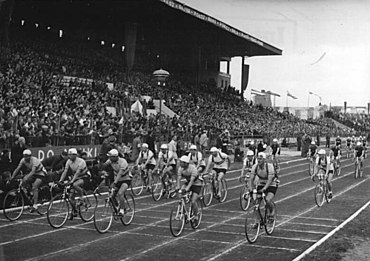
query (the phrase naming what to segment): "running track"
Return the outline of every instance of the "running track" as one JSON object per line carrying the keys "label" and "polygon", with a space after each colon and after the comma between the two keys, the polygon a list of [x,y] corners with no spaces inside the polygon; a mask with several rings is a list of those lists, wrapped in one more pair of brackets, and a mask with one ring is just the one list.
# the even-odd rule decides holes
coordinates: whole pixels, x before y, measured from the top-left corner
{"label": "running track", "polygon": [[[126,228],[119,222],[114,222],[109,232],[102,235],[95,231],[93,223],[84,223],[78,218],[67,222],[64,228],[55,230],[48,225],[46,217],[27,213],[17,222],[10,222],[0,213],[0,260],[12,261],[21,260],[159,260],[292,260],[334,229],[368,201],[370,197],[370,180],[367,175],[369,168],[364,169],[364,178],[354,180],[353,175],[353,163],[347,159],[342,161],[342,174],[334,179],[333,184],[334,197],[331,203],[318,208],[315,204],[313,194],[314,185],[307,173],[307,162],[303,159],[286,157],[282,165],[280,184],[275,200],[277,206],[278,216],[277,226],[272,236],[262,234],[253,246],[247,242],[244,232],[244,215],[239,206],[239,193],[242,185],[237,181],[240,170],[231,171],[227,176],[229,191],[227,201],[223,203],[213,201],[212,206],[203,209],[203,220],[198,230],[194,230],[187,223],[182,235],[178,238],[174,238],[169,231],[169,212],[176,201],[164,199],[155,203],[147,193],[136,198],[136,213],[133,223]],[[365,166],[369,165],[370,160],[366,159]]]}

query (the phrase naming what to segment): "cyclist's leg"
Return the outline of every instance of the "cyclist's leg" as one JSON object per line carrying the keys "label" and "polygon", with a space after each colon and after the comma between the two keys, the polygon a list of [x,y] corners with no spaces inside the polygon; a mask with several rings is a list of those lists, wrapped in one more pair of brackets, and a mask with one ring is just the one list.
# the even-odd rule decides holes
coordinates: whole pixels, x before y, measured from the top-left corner
{"label": "cyclist's leg", "polygon": [[43,181],[41,178],[37,177],[33,183],[32,185],[33,199],[33,208],[36,209],[37,209],[37,205],[38,199],[39,188],[41,185]]}
{"label": "cyclist's leg", "polygon": [[268,210],[271,216],[274,216],[275,214],[275,210],[273,206],[273,200],[277,190],[277,187],[274,187],[270,186],[266,191],[266,207]]}
{"label": "cyclist's leg", "polygon": [[80,179],[76,180],[73,184],[73,187],[76,192],[77,192],[78,196],[82,197],[83,195],[83,188],[82,188],[84,184],[84,179]]}
{"label": "cyclist's leg", "polygon": [[196,220],[196,217],[198,213],[198,206],[197,201],[199,197],[201,190],[202,186],[194,186],[194,185],[191,187],[192,195],[191,201],[193,212]]}
{"label": "cyclist's leg", "polygon": [[225,174],[225,171],[220,171],[218,174],[217,181],[218,185],[218,189],[217,193],[218,191],[218,196],[221,197],[221,191],[222,183],[221,185],[222,181],[222,180]]}
{"label": "cyclist's leg", "polygon": [[125,193],[129,186],[131,182],[130,180],[126,180],[128,181],[123,181],[120,187],[119,186],[118,195],[121,209],[120,210],[121,214],[125,214],[124,213],[126,207],[125,202]]}

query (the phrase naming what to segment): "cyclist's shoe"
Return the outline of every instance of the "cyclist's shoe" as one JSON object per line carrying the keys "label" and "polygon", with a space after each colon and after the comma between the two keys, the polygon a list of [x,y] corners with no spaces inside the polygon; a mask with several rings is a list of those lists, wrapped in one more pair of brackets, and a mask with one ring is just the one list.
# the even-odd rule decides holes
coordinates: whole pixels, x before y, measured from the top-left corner
{"label": "cyclist's shoe", "polygon": [[257,229],[259,224],[260,223],[256,223],[252,225],[252,227],[253,229]]}
{"label": "cyclist's shoe", "polygon": [[71,220],[73,220],[74,217],[77,217],[78,214],[76,210],[72,210],[69,218]]}
{"label": "cyclist's shoe", "polygon": [[199,225],[198,224],[199,220],[198,220],[197,216],[194,216],[193,221],[193,223],[195,227]]}
{"label": "cyclist's shoe", "polygon": [[267,222],[268,224],[272,224],[273,223],[275,218],[274,219],[274,215],[271,215],[271,214],[267,216]]}
{"label": "cyclist's shoe", "polygon": [[120,215],[124,216],[126,213],[125,209],[120,209],[119,212]]}
{"label": "cyclist's shoe", "polygon": [[37,211],[37,206],[35,207],[36,206],[32,206],[30,209],[30,213],[33,213]]}
{"label": "cyclist's shoe", "polygon": [[331,191],[329,191],[328,194],[328,200],[330,201],[331,200],[333,196]]}

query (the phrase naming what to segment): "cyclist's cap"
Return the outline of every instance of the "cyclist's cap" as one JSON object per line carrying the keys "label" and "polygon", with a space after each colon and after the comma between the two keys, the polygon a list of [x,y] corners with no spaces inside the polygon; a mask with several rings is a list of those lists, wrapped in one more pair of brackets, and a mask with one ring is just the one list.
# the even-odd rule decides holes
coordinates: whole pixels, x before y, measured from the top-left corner
{"label": "cyclist's cap", "polygon": [[219,151],[216,147],[212,147],[210,150],[210,152],[218,152]]}
{"label": "cyclist's cap", "polygon": [[326,153],[327,152],[323,149],[320,149],[318,152],[319,155],[325,155]]}
{"label": "cyclist's cap", "polygon": [[312,141],[311,144],[314,145],[316,144],[315,141]]}
{"label": "cyclist's cap", "polygon": [[273,142],[277,142],[279,141],[275,138],[274,140],[273,138]]}
{"label": "cyclist's cap", "polygon": [[254,155],[253,151],[249,150],[248,150],[246,155],[249,156],[254,156]]}
{"label": "cyclist's cap", "polygon": [[357,146],[360,146],[361,144],[361,142],[357,142]]}
{"label": "cyclist's cap", "polygon": [[267,148],[267,144],[264,144],[263,147],[265,150]]}
{"label": "cyclist's cap", "polygon": [[113,149],[109,151],[107,155],[110,156],[118,156],[119,153],[118,152],[116,149]]}
{"label": "cyclist's cap", "polygon": [[141,147],[144,148],[148,148],[148,144],[147,143],[143,143]]}
{"label": "cyclist's cap", "polygon": [[267,156],[266,155],[264,152],[259,152],[258,154],[258,158],[261,158],[266,159]]}
{"label": "cyclist's cap", "polygon": [[254,141],[253,140],[249,143],[252,145],[254,145]]}
{"label": "cyclist's cap", "polygon": [[72,148],[68,150],[68,154],[73,155],[77,155],[78,154],[76,149],[74,148]]}
{"label": "cyclist's cap", "polygon": [[191,145],[190,148],[190,150],[197,150],[197,149],[196,145]]}
{"label": "cyclist's cap", "polygon": [[189,163],[190,161],[188,156],[182,156],[180,159],[180,161],[185,163]]}
{"label": "cyclist's cap", "polygon": [[67,156],[68,155],[68,151],[67,150],[63,150],[61,154],[64,156]]}
{"label": "cyclist's cap", "polygon": [[23,151],[23,155],[32,155],[32,152],[28,149],[27,149]]}
{"label": "cyclist's cap", "polygon": [[166,144],[162,144],[160,148],[161,149],[168,149],[168,145]]}

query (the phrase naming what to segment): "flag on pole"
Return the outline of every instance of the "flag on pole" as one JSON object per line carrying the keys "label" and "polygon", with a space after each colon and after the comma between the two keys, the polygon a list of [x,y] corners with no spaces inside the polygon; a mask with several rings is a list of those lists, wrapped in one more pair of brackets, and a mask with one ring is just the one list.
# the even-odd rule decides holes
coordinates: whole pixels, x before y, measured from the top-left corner
{"label": "flag on pole", "polygon": [[293,99],[297,99],[298,98],[289,93],[289,91],[287,91],[287,96],[293,98]]}

